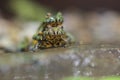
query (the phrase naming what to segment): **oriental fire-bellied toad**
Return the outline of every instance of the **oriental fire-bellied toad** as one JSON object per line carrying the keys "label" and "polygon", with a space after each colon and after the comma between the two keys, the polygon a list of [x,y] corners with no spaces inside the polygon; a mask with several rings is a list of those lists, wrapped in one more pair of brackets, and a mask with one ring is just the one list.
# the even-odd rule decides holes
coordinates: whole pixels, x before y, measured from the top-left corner
{"label": "oriental fire-bellied toad", "polygon": [[63,27],[63,24],[64,20],[62,15],[59,11],[56,15],[57,16],[52,16],[49,12],[46,16],[45,21],[42,22],[42,23],[35,34],[33,36],[33,41],[34,47],[37,47],[37,49],[44,49],[48,48],[61,47],[65,47],[69,42],[70,44],[70,36],[69,38],[68,33],[66,33]]}

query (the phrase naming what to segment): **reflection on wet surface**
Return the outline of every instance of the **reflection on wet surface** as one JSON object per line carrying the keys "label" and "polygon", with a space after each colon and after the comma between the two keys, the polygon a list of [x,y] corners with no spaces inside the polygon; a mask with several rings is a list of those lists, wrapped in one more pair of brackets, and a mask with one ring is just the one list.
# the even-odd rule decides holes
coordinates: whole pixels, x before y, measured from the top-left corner
{"label": "reflection on wet surface", "polygon": [[57,48],[53,49],[41,50],[37,52],[33,53],[34,52],[24,53],[17,53],[19,54],[13,53],[7,53],[5,54],[1,53],[0,60],[0,80],[60,80],[65,77],[72,76],[76,77],[81,76],[99,77],[108,76],[120,76],[120,48],[117,47],[119,46],[114,47],[106,45],[99,46],[97,47],[92,45],[86,46],[84,44],[84,46],[65,48]]}

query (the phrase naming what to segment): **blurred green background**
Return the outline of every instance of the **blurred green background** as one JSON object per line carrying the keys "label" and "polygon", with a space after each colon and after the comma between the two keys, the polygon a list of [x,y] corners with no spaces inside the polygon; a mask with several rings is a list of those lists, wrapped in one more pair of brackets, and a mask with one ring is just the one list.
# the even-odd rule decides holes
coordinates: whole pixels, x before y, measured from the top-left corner
{"label": "blurred green background", "polygon": [[65,0],[67,1],[61,0],[51,0],[53,1],[45,0],[1,0],[0,3],[0,12],[4,17],[9,18],[15,17],[15,16],[26,19],[39,20],[41,20],[41,17],[47,13],[45,12],[54,11],[63,11],[63,12],[67,10],[71,10],[72,12],[72,10],[85,11],[100,11],[111,10],[118,11],[119,13],[120,9],[119,0],[113,0],[115,1],[111,0],[83,0],[85,1],[81,0]]}
{"label": "blurred green background", "polygon": [[47,8],[47,7],[42,5],[38,3],[33,0],[10,0],[6,1],[1,1],[2,6],[0,7],[1,9],[1,14],[3,14],[3,16],[9,19],[10,18],[15,18],[16,17],[20,19],[33,20],[42,20],[46,13],[50,11],[51,13],[52,10]]}

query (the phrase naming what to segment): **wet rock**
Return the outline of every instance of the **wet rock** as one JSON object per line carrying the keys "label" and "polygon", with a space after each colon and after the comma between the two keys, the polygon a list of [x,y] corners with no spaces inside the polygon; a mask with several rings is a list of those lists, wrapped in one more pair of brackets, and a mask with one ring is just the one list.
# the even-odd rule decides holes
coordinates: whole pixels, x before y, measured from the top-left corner
{"label": "wet rock", "polygon": [[74,48],[59,48],[43,50],[33,53],[32,52],[20,54],[2,54],[0,57],[0,79],[3,80],[57,80],[55,79],[59,80],[62,78],[69,76],[91,76],[95,77],[100,76],[98,77],[107,76],[115,75],[120,76],[120,69],[119,71],[120,64],[120,60],[119,56],[120,56],[119,48],[91,48],[87,48],[83,50],[82,48],[82,50],[78,47]]}

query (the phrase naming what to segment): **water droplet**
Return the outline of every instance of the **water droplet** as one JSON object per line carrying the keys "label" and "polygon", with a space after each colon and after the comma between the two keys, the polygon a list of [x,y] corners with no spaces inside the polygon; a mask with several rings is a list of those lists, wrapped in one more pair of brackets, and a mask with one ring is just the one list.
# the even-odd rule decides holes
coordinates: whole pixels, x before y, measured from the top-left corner
{"label": "water droplet", "polygon": [[112,53],[110,50],[109,53]]}
{"label": "water droplet", "polygon": [[95,64],[93,63],[91,63],[91,67],[95,67]]}
{"label": "water droplet", "polygon": [[47,80],[49,79],[48,73],[46,73],[44,79]]}
{"label": "water droplet", "polygon": [[73,62],[74,66],[78,66],[80,63],[80,59],[78,59]]}
{"label": "water droplet", "polygon": [[120,49],[117,49],[118,53],[120,53]]}

